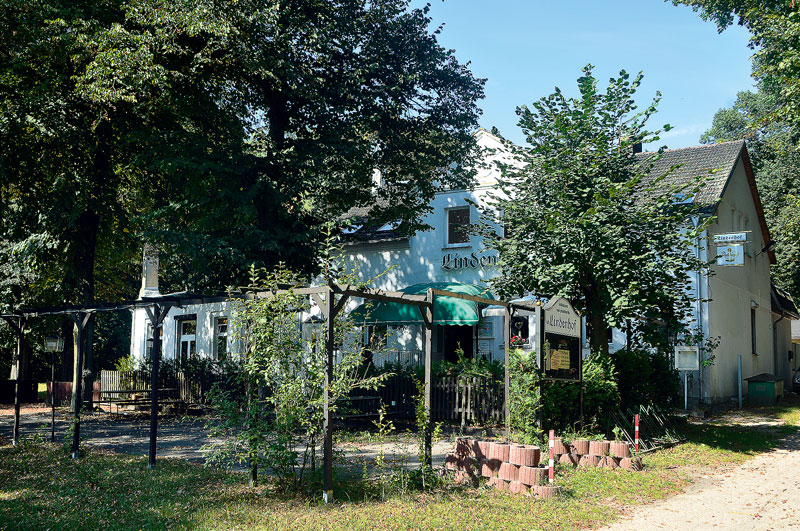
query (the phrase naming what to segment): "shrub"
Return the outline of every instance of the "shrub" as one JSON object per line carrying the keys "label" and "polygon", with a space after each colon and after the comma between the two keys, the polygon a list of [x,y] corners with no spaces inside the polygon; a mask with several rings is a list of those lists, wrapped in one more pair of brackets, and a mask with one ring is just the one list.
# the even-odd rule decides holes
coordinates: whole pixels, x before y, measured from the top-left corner
{"label": "shrub", "polygon": [[[561,432],[574,431],[580,419],[580,385],[576,382],[550,381],[542,380],[536,367],[535,357],[521,350],[511,350],[509,370],[511,379],[509,398],[509,411],[512,428],[517,438],[526,442],[532,442],[541,437],[542,433],[537,426],[537,416],[541,417],[543,427]],[[584,426],[592,426],[605,432],[611,428],[608,421],[610,414],[619,407],[620,399],[613,364],[608,357],[594,355],[585,360],[583,364],[584,393],[583,408]]]}
{"label": "shrub", "polygon": [[661,407],[669,407],[675,404],[675,400],[680,391],[678,373],[673,369],[669,358],[659,351],[643,349],[623,349],[611,355],[612,360],[617,374],[622,409],[638,409],[640,405],[655,405]]}

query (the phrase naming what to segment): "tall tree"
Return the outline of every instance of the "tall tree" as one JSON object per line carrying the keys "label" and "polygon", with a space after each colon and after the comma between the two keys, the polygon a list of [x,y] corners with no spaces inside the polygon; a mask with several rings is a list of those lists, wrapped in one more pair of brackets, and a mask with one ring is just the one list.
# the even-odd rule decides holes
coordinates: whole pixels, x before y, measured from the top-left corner
{"label": "tall tree", "polygon": [[638,113],[633,97],[642,80],[641,73],[632,80],[626,72],[611,80],[605,93],[600,91],[590,64],[578,80],[579,98],[568,98],[559,90],[527,107],[518,107],[519,123],[528,145],[516,151],[516,160],[504,168],[504,177],[489,214],[507,227],[504,236],[487,229],[490,246],[499,250],[501,274],[494,284],[501,295],[512,296],[530,292],[567,297],[585,314],[592,353],[608,353],[607,328],[635,317],[643,330],[655,321],[680,329],[686,321],[690,307],[688,273],[701,267],[689,244],[697,230],[687,223],[694,206],[675,199],[697,190],[668,186],[665,175],[654,177],[649,174],[658,154],[640,160],[634,153],[634,145],[659,139],[644,127],[655,111],[659,98]]}
{"label": "tall tree", "polygon": [[[135,295],[132,278],[143,239],[159,243],[163,249],[167,288],[213,289],[244,280],[247,264],[270,265],[283,261],[299,270],[312,271],[321,227],[353,206],[377,204],[373,217],[402,220],[400,230],[416,231],[433,195],[444,187],[469,185],[474,154],[471,134],[476,127],[484,84],[437,42],[426,8],[410,10],[408,0],[246,0],[235,2],[216,0],[103,0],[95,3],[58,0],[9,0],[0,4],[0,242],[15,279],[33,270],[37,279],[5,286],[3,305],[42,304],[47,298],[76,303]],[[380,172],[382,186],[374,186],[374,172]],[[18,272],[15,260],[32,266]]]}

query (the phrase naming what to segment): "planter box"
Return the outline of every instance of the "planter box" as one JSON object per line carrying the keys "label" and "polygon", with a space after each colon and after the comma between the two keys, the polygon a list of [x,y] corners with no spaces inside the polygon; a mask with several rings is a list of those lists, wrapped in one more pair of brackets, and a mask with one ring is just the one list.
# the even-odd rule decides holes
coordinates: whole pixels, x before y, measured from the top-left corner
{"label": "planter box", "polygon": [[539,485],[531,487],[531,492],[534,497],[543,498],[552,498],[557,496],[560,492],[560,487],[551,485]]}
{"label": "planter box", "polygon": [[571,442],[571,448],[572,452],[581,456],[589,453],[589,449],[590,441],[588,440],[576,440]]}
{"label": "planter box", "polygon": [[508,486],[509,493],[518,494],[524,494],[528,492],[528,487],[522,483],[518,481],[511,481]]}
{"label": "planter box", "polygon": [[619,467],[618,458],[611,456],[606,456],[601,459],[597,466],[611,469],[615,469]]}
{"label": "planter box", "polygon": [[579,466],[593,467],[597,466],[601,458],[595,455],[585,455],[581,457],[579,462]]}
{"label": "planter box", "polygon": [[540,458],[540,449],[536,446],[518,446],[516,447],[512,447],[510,454],[510,462],[517,465],[533,467],[538,465]]}
{"label": "planter box", "polygon": [[572,466],[576,466],[580,457],[575,454],[571,454],[563,454],[558,461],[559,465],[560,464]]}
{"label": "planter box", "polygon": [[622,458],[631,457],[630,447],[629,443],[625,442],[610,442],[609,453],[610,455],[618,458]]}
{"label": "planter box", "polygon": [[620,466],[622,469],[629,470],[638,471],[643,469],[642,461],[640,457],[634,457],[630,458],[622,458],[620,461]]}
{"label": "planter box", "polygon": [[519,468],[518,466],[507,462],[503,462],[500,466],[498,474],[499,478],[500,478],[506,481],[517,481]]}
{"label": "planter box", "polygon": [[542,484],[546,482],[548,478],[548,469],[539,467],[528,467],[524,466],[519,469],[518,477],[519,481],[526,485],[533,485]]}
{"label": "planter box", "polygon": [[554,450],[555,454],[564,454],[569,453],[568,448],[564,445],[562,437],[555,437],[554,440]]}
{"label": "planter box", "polygon": [[608,441],[590,441],[588,454],[590,455],[603,457],[602,456],[608,455],[610,446]]}
{"label": "planter box", "polygon": [[490,452],[490,459],[494,459],[505,462],[509,460],[510,450],[510,445],[506,443],[491,443]]}

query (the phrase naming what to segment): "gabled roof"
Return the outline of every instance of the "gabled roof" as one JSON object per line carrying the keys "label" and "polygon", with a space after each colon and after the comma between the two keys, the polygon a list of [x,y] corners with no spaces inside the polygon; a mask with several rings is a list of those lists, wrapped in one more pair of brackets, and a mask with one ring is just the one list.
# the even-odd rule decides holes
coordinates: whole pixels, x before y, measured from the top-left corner
{"label": "gabled roof", "polygon": [[[661,159],[649,161],[657,152],[637,154],[637,158],[644,162],[652,162],[653,166],[650,172],[650,180],[668,174],[658,188],[673,188],[685,185],[691,186],[699,176],[704,179],[704,184],[693,198],[692,202],[702,207],[704,211],[714,215],[737,165],[740,160],[746,175],[760,227],[765,242],[770,242],[771,238],[758,192],[748,152],[744,140],[735,141],[662,151]],[[769,251],[768,255],[771,265],[776,263],[774,251]]]}
{"label": "gabled roof", "polygon": [[[744,147],[744,140],[663,151],[661,158],[652,162],[653,166],[649,177],[654,179],[670,172],[664,180],[664,186],[674,187],[684,185],[691,186],[699,176],[705,179],[705,184],[694,198],[694,202],[701,205],[713,205],[719,201]],[[644,162],[649,162],[655,156],[656,152],[638,154],[637,157]]]}

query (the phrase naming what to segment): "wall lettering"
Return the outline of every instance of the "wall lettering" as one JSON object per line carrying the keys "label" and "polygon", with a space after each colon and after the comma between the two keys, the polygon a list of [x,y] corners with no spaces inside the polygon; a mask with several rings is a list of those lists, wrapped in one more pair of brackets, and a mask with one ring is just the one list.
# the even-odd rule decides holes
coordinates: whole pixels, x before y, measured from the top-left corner
{"label": "wall lettering", "polygon": [[470,255],[462,256],[456,253],[447,253],[443,255],[441,268],[448,271],[471,268],[476,269],[487,267],[496,266],[498,261],[498,255],[479,255],[473,252]]}

